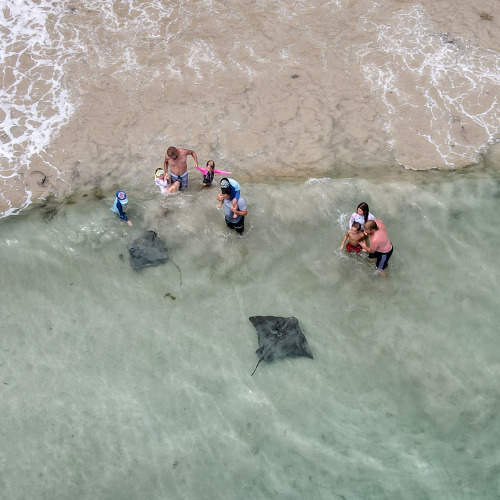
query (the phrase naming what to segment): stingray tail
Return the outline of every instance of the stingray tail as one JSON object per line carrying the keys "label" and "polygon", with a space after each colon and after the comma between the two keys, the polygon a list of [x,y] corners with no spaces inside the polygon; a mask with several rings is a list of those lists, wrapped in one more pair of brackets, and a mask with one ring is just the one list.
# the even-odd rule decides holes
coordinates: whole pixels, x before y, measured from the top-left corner
{"label": "stingray tail", "polygon": [[253,375],[257,369],[260,363],[263,359],[264,358],[260,358],[260,359],[257,364],[254,370],[251,375],[252,377]]}
{"label": "stingray tail", "polygon": [[181,271],[179,267],[173,260],[169,259],[167,260],[169,260],[176,266],[179,272],[180,276],[180,287],[182,284],[182,276]]}

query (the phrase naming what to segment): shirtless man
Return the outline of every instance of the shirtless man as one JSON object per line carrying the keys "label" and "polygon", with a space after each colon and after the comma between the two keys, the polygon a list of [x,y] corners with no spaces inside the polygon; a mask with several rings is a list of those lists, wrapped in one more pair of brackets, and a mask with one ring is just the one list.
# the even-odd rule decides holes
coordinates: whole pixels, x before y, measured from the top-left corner
{"label": "shirtless man", "polygon": [[364,234],[370,237],[370,246],[367,246],[364,242],[360,242],[361,247],[366,251],[370,253],[369,258],[374,260],[375,258],[378,272],[384,277],[386,277],[386,272],[385,270],[388,266],[388,262],[393,252],[393,246],[388,236],[385,226],[381,220],[368,220],[364,226]]}
{"label": "shirtless man", "polygon": [[361,232],[361,224],[358,222],[353,222],[351,228],[346,233],[342,242],[340,246],[340,250],[342,250],[346,241],[347,241],[346,250],[347,253],[354,252],[358,255],[362,250],[362,246],[361,248],[360,242],[365,240],[366,236],[362,230]]}
{"label": "shirtless man", "polygon": [[198,161],[196,153],[192,150],[181,148],[169,147],[165,156],[164,165],[164,171],[167,172],[170,166],[170,180],[172,186],[176,185],[177,187],[174,192],[180,189],[187,189],[188,185],[187,158],[188,154],[192,156],[195,162],[195,167],[198,168]]}

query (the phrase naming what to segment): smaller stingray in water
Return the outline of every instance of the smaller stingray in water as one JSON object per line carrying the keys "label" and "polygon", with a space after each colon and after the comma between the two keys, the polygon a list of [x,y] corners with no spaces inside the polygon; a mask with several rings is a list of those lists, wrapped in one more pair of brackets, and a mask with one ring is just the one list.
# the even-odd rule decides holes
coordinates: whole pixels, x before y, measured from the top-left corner
{"label": "smaller stingray in water", "polygon": [[136,239],[132,243],[127,246],[130,254],[130,263],[133,269],[136,270],[149,266],[153,266],[165,263],[167,259],[168,252],[162,241],[158,237],[157,233],[153,231],[147,231],[144,235]]}
{"label": "smaller stingray in water", "polygon": [[294,317],[289,318],[269,316],[252,316],[249,319],[257,330],[259,349],[255,352],[261,357],[254,370],[253,375],[262,360],[270,362],[277,358],[284,358],[288,356],[306,356],[312,359],[313,357],[305,337],[300,328],[298,320]]}
{"label": "smaller stingray in water", "polygon": [[[182,285],[182,277],[180,269],[172,260],[167,257],[168,253],[167,249],[163,243],[159,238],[156,232],[152,231],[147,231],[144,235],[134,240],[133,243],[127,246],[130,256],[130,262],[131,266],[135,271],[144,268],[142,267],[154,266],[165,263],[168,259],[176,266],[179,271],[180,277],[180,285]],[[175,301],[175,296],[171,298]]]}

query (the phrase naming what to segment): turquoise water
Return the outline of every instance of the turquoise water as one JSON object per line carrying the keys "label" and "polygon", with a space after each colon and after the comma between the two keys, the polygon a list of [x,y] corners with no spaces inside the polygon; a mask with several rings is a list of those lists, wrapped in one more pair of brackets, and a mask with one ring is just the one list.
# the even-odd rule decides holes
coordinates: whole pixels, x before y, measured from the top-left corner
{"label": "turquoise water", "polygon": [[[1,315],[2,465],[0,475],[1,498],[197,499],[302,498],[331,499],[492,499],[500,497],[499,413],[500,349],[498,326],[499,271],[495,252],[500,244],[495,211],[500,195],[500,178],[451,174],[444,180],[431,175],[426,183],[376,183],[351,179],[311,180],[305,183],[246,184],[243,191],[249,206],[246,235],[241,238],[225,229],[222,212],[216,209],[215,191],[192,190],[163,200],[149,190],[129,193],[133,228],[120,224],[109,210],[110,200],[91,200],[31,211],[20,216],[1,220]],[[386,281],[378,276],[366,258],[347,255],[338,250],[349,217],[360,201],[367,201],[373,214],[384,221],[395,248]],[[263,363],[255,374],[257,335],[247,317],[254,315],[297,316],[314,356]],[[126,245],[146,230],[154,228],[167,244],[173,263],[136,272],[129,267]]]}

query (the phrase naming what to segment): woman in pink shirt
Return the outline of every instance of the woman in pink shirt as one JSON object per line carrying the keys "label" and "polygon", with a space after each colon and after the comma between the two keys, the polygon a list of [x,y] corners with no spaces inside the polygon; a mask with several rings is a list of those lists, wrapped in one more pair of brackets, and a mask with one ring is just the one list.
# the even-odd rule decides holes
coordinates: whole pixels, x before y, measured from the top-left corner
{"label": "woman in pink shirt", "polygon": [[386,228],[382,221],[377,219],[378,220],[368,220],[364,226],[364,232],[369,238],[370,247],[363,242],[359,242],[364,250],[370,253],[369,257],[376,260],[376,266],[379,273],[384,277],[387,275],[385,270],[388,266],[388,262],[393,252],[393,246],[387,234]]}

